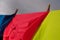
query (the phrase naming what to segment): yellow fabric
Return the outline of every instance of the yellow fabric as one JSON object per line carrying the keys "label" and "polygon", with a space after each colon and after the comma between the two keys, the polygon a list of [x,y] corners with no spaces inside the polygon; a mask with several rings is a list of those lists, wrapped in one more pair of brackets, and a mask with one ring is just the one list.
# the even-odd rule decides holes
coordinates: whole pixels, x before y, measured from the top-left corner
{"label": "yellow fabric", "polygon": [[34,40],[60,40],[60,10],[53,10],[55,11],[51,11],[45,19],[41,25],[33,39]]}

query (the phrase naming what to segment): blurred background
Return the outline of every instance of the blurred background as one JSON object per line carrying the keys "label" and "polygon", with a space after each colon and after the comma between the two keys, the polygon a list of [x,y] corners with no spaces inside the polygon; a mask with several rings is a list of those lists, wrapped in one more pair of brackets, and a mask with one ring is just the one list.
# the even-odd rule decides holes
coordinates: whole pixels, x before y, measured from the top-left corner
{"label": "blurred background", "polygon": [[48,7],[49,2],[51,6],[51,10],[59,10],[60,8],[60,0],[19,0],[19,6],[18,6],[20,10],[19,9],[19,13],[26,13],[33,12],[46,11]]}
{"label": "blurred background", "polygon": [[[59,10],[60,8],[60,0],[0,0],[0,4],[4,4],[5,5],[0,6],[0,9],[3,10],[7,11],[7,13],[12,14],[10,13],[14,13],[15,9],[18,8],[19,9],[18,14],[21,14],[33,12],[37,12],[46,11],[48,7],[49,2],[51,6],[51,10]],[[4,3],[4,2],[5,2],[6,3]],[[10,8],[10,6],[11,6],[11,7]]]}

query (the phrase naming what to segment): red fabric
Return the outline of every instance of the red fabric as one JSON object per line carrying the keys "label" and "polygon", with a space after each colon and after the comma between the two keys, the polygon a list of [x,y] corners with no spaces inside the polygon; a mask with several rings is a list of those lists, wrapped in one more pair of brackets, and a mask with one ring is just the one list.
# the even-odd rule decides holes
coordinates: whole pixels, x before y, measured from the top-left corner
{"label": "red fabric", "polygon": [[10,23],[6,28],[4,32],[3,39],[4,40],[32,40],[32,38],[39,27],[43,20],[46,16],[48,13],[49,12],[35,12],[37,13],[27,14],[20,14],[16,15]]}

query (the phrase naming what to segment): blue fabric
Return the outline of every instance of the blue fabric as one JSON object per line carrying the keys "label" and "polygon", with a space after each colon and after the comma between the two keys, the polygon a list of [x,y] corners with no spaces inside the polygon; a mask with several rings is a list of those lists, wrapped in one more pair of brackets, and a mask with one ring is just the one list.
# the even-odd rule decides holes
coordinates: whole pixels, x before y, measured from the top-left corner
{"label": "blue fabric", "polygon": [[3,35],[4,30],[9,23],[15,15],[15,14],[11,15],[0,15],[0,39]]}

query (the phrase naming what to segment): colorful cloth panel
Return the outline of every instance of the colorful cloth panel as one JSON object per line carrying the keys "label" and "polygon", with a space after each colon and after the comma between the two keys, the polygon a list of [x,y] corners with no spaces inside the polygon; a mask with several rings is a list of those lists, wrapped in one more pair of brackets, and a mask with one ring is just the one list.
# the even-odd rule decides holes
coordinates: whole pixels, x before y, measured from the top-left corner
{"label": "colorful cloth panel", "polygon": [[4,40],[32,40],[33,37],[39,27],[39,26],[47,15],[48,13],[48,11],[44,12],[38,12],[26,14],[17,14],[6,28],[4,32],[3,39]]}
{"label": "colorful cloth panel", "polygon": [[0,39],[2,39],[3,34],[4,30],[6,27],[10,22],[15,15],[16,14],[11,14],[13,15],[0,15]]}
{"label": "colorful cloth panel", "polygon": [[46,18],[42,23],[40,26],[40,27],[34,37],[33,40],[60,40],[60,10],[53,10],[55,11],[51,11]]}

